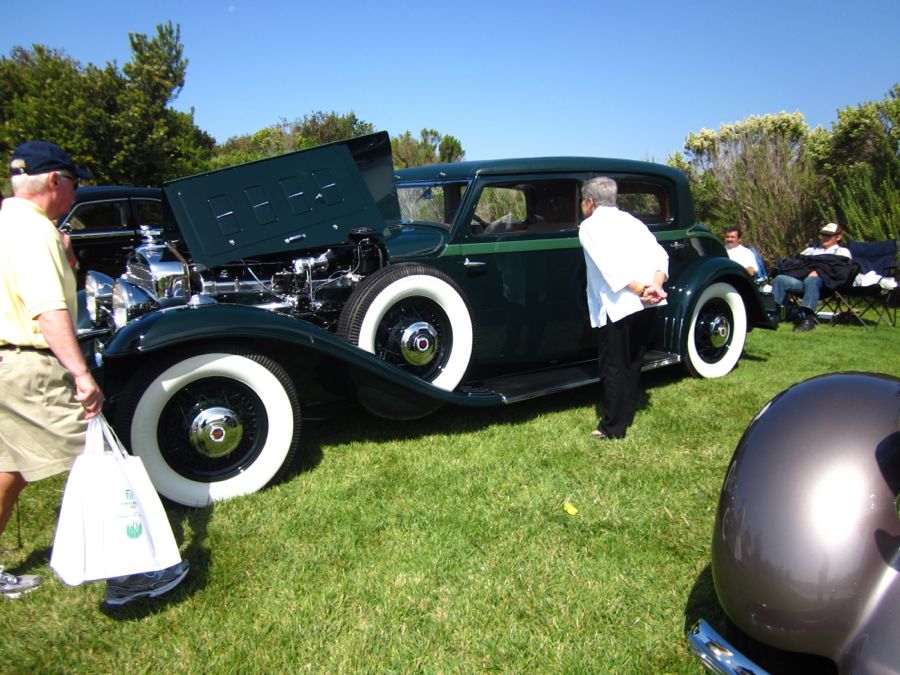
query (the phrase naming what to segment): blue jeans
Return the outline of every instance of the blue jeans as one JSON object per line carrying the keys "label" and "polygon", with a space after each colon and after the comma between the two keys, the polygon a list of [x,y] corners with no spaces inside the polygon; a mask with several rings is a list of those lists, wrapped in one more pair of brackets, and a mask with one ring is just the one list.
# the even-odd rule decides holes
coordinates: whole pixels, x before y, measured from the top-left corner
{"label": "blue jeans", "polygon": [[776,306],[783,307],[787,293],[792,292],[798,294],[802,293],[802,298],[799,304],[802,308],[807,309],[810,313],[815,314],[823,282],[820,276],[808,276],[802,281],[786,275],[777,275],[774,280],[772,286],[773,296]]}

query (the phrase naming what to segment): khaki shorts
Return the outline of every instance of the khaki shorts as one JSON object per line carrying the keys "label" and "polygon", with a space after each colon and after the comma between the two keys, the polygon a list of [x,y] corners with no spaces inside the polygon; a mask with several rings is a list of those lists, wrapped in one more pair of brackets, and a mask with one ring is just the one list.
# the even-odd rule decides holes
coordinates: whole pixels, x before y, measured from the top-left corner
{"label": "khaki shorts", "polygon": [[0,472],[20,472],[29,483],[69,470],[76,457],[83,452],[87,425],[81,404],[74,400],[75,385],[72,377],[51,352],[23,351],[0,349]]}

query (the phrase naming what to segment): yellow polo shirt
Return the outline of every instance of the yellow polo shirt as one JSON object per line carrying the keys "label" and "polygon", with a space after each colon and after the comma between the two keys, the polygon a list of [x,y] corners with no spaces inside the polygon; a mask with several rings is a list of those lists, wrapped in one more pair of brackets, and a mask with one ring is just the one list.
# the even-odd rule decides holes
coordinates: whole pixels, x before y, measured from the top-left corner
{"label": "yellow polo shirt", "polygon": [[0,345],[9,344],[47,348],[48,344],[40,331],[37,317],[47,311],[67,309],[74,323],[77,312],[76,279],[70,268],[56,227],[39,206],[28,200],[13,197],[3,200],[0,210]]}

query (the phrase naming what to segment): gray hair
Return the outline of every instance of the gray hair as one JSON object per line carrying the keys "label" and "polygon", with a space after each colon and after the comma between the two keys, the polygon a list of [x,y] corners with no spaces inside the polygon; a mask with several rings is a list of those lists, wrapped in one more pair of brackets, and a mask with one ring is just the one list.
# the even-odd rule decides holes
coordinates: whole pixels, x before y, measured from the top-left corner
{"label": "gray hair", "polygon": [[617,183],[612,179],[605,176],[599,176],[586,181],[582,186],[582,196],[591,198],[597,206],[615,207],[617,196]]}
{"label": "gray hair", "polygon": [[14,196],[25,194],[33,195],[44,193],[48,188],[50,172],[46,173],[33,175],[23,174],[9,176]]}

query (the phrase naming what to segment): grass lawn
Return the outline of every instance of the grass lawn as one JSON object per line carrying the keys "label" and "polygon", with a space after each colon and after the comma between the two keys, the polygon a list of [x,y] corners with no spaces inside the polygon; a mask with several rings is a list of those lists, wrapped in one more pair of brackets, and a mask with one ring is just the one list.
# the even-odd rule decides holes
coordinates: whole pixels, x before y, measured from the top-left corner
{"label": "grass lawn", "polygon": [[814,375],[838,370],[871,370],[900,375],[900,328],[840,325],[795,335],[790,329],[752,331],[738,369],[721,380],[693,380],[676,368],[644,374],[645,396],[626,440],[600,443],[587,436],[596,423],[597,387],[487,411],[447,407],[423,420],[402,423],[380,420],[354,409],[338,420],[306,424],[303,465],[290,479],[261,493],[198,510],[169,506],[169,516],[193,572],[172,595],[115,611],[102,610],[103,584],[65,588],[47,567],[64,476],[33,484],[20,498],[22,548],[18,548],[15,513],[1,541],[0,561],[14,572],[44,574],[45,585],[16,601],[0,601],[0,672],[150,672],[199,673],[301,671],[699,673],[683,639],[684,628],[700,616],[719,621],[709,570],[709,545],[718,494],[729,458],[746,425],[769,398],[787,386]]}

